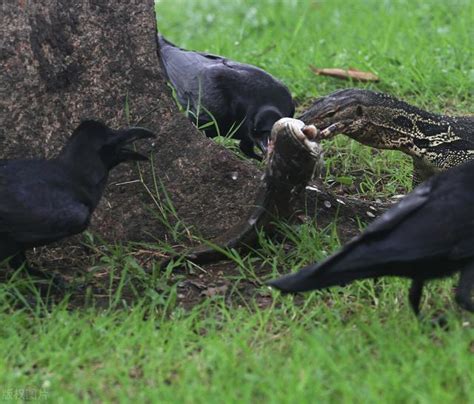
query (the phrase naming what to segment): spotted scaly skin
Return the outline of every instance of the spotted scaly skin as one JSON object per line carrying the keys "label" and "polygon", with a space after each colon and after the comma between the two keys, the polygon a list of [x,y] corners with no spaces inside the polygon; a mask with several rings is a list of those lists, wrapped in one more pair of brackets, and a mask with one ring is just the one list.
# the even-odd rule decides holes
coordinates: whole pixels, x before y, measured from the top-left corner
{"label": "spotted scaly skin", "polygon": [[348,89],[335,92],[327,96],[317,99],[311,107],[298,118],[308,124],[313,124],[322,130],[322,136],[327,138],[336,133],[342,133],[362,143],[376,148],[398,150],[410,155],[413,159],[414,169],[413,181],[415,185],[438,172],[460,164],[474,158],[474,116],[462,116],[456,117],[436,114],[428,112],[385,94],[361,89]]}

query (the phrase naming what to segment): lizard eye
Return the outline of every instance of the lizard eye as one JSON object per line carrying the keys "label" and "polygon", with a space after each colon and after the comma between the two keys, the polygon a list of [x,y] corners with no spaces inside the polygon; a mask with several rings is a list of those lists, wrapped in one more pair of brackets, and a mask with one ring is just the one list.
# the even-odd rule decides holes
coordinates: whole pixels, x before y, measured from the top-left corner
{"label": "lizard eye", "polygon": [[363,115],[363,108],[361,106],[357,106],[356,111],[356,115],[360,117],[361,116]]}
{"label": "lizard eye", "polygon": [[325,118],[329,118],[334,116],[335,115],[337,111],[336,110],[332,110],[328,112],[324,115]]}

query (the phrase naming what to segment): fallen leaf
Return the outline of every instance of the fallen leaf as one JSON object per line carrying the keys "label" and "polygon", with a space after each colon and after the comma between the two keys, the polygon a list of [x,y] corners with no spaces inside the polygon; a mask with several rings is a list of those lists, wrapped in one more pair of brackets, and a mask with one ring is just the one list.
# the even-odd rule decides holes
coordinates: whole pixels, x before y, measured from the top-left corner
{"label": "fallen leaf", "polygon": [[329,76],[335,78],[347,80],[351,80],[363,82],[377,82],[380,80],[378,76],[370,72],[366,72],[362,71],[352,68],[347,69],[335,68],[317,68],[314,66],[310,65],[310,69],[317,75]]}

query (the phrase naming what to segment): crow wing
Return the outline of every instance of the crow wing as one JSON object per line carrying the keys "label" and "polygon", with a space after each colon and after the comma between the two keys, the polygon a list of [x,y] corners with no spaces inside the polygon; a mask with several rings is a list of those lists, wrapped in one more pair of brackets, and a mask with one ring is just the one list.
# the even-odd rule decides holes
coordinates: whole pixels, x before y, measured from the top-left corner
{"label": "crow wing", "polygon": [[[259,88],[263,86],[272,89],[276,87],[284,87],[267,73],[257,67],[236,62],[220,56],[187,50],[177,47],[159,35],[158,39],[160,46],[161,62],[168,79],[174,87],[179,103],[185,108],[189,107],[193,112],[201,111],[200,119],[211,120],[207,111],[211,113],[218,122],[222,120],[235,118],[233,108],[240,103],[247,106],[249,99],[239,100],[239,94],[246,98],[248,92],[252,92],[253,97],[257,99],[262,95],[255,92],[256,84]],[[292,106],[291,96],[289,98]]]}
{"label": "crow wing", "polygon": [[219,56],[185,50],[175,46],[166,40],[161,36],[159,36],[160,51],[161,61],[168,79],[175,89],[179,103],[185,108],[190,107],[193,111],[197,111],[200,107],[201,103],[206,104],[205,99],[213,97],[213,83],[207,77],[207,71],[217,65],[222,65],[225,59]]}
{"label": "crow wing", "polygon": [[82,231],[87,227],[91,213],[91,208],[77,198],[73,190],[74,184],[68,183],[67,178],[62,172],[45,161],[18,161],[0,162],[0,233],[19,243],[32,246],[45,244]]}
{"label": "crow wing", "polygon": [[[474,193],[472,189],[472,175],[463,175],[474,168],[474,162],[435,177],[422,184],[397,205],[371,224],[362,234],[346,245],[338,252],[319,264],[310,265],[297,272],[269,282],[269,284],[284,291],[293,292],[322,288],[346,283],[356,279],[388,275],[415,276],[417,270],[425,271],[434,265],[440,267],[441,271],[449,272],[450,268],[456,268],[455,261],[474,257]],[[428,277],[437,275],[434,271],[423,275]]]}
{"label": "crow wing", "polygon": [[418,187],[403,200],[372,223],[363,233],[348,244],[333,259],[338,262],[337,266],[358,268],[396,262],[405,262],[440,258],[451,259],[460,259],[474,254],[474,193],[469,191],[468,186],[464,187],[457,181],[455,177],[442,175],[427,181]]}

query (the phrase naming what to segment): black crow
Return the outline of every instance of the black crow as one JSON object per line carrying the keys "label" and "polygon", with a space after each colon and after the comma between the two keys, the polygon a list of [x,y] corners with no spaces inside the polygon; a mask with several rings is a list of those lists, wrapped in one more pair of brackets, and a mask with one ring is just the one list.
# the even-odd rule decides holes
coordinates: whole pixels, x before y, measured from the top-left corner
{"label": "black crow", "polygon": [[[233,138],[240,140],[240,148],[249,157],[261,159],[254,151],[255,144],[265,153],[273,124],[282,117],[292,117],[294,113],[294,104],[289,90],[279,81],[263,70],[254,66],[236,62],[220,56],[185,50],[176,46],[158,34],[160,58],[165,74],[175,90],[179,103],[191,112],[190,117],[198,126],[203,128],[207,136],[225,135],[234,131]],[[212,122],[217,123],[217,127]]]}
{"label": "black crow", "polygon": [[342,249],[319,264],[310,265],[297,272],[269,282],[269,284],[285,292],[297,292],[325,288],[337,285],[344,285],[354,280],[384,276],[398,276],[413,279],[408,299],[415,314],[419,315],[419,306],[424,282],[431,279],[445,277],[460,270],[460,277],[456,298],[459,305],[470,312],[474,311],[474,304],[471,298],[474,285],[474,160],[430,178],[419,186],[399,203],[376,220],[360,235],[346,245]]}
{"label": "black crow", "polygon": [[10,258],[9,263],[11,267],[16,269],[25,264],[28,272],[40,276],[42,272],[29,268],[26,261],[25,250],[44,245],[81,232],[87,228],[92,214],[102,196],[110,170],[122,162],[130,161],[148,160],[145,156],[127,148],[134,140],[152,137],[153,133],[146,129],[135,127],[116,131],[97,121],[89,120],[81,123],[75,130],[57,157],[49,160],[40,159],[20,160],[0,160],[0,263]]}

